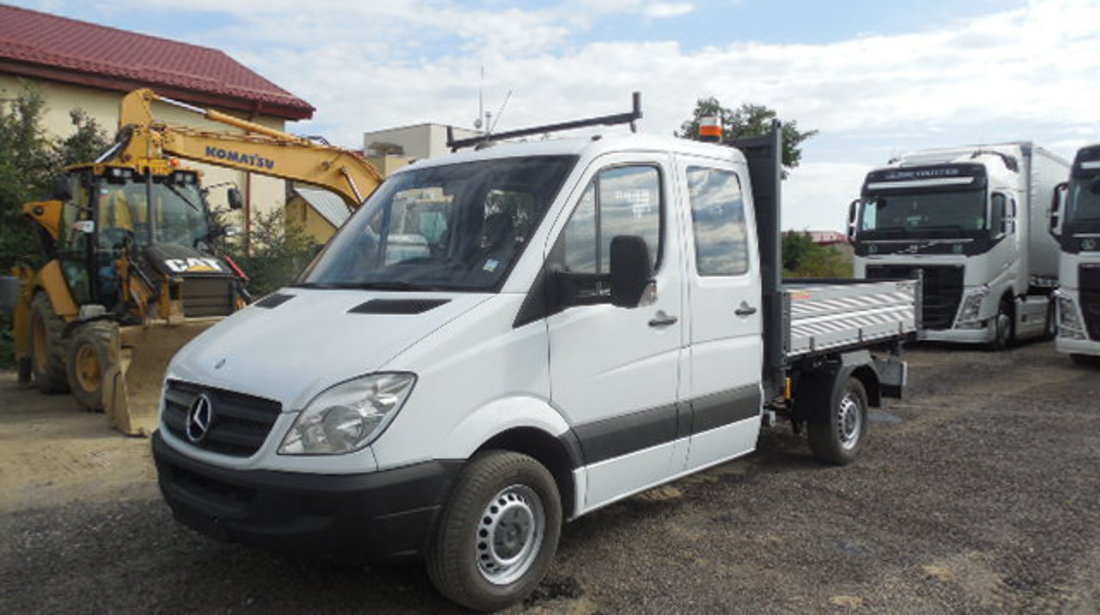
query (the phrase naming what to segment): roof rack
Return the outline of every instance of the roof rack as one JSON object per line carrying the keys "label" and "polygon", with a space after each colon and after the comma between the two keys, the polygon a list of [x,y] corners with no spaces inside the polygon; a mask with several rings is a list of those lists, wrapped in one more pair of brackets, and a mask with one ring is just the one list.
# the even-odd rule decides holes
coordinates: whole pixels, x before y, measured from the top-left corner
{"label": "roof rack", "polygon": [[633,109],[629,112],[545,125],[492,134],[487,133],[481,136],[464,139],[454,139],[453,127],[447,126],[447,146],[454,152],[462,148],[486,144],[499,140],[568,130],[590,126],[623,124],[629,122],[632,132],[636,132],[635,121],[642,117],[640,92],[635,91],[632,96],[633,102]]}

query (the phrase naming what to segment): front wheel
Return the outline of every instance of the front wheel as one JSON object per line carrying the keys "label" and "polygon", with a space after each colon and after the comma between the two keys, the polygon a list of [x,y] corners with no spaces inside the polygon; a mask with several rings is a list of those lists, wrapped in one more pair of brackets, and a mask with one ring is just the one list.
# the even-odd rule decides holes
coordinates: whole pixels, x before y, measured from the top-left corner
{"label": "front wheel", "polygon": [[94,321],[79,326],[73,335],[67,363],[69,387],[80,406],[86,409],[98,411],[104,409],[103,380],[112,370],[111,348],[114,338],[117,334],[117,324],[107,321]]}
{"label": "front wheel", "polygon": [[839,391],[829,391],[830,387],[819,388],[817,397],[813,400],[808,419],[808,434],[810,447],[814,457],[824,462],[839,465],[848,464],[856,458],[865,438],[868,420],[868,396],[862,383],[856,377],[849,377]]}
{"label": "front wheel", "polygon": [[995,333],[994,339],[991,346],[993,351],[1002,351],[1008,349],[1014,340],[1015,336],[1014,325],[1015,325],[1010,304],[1005,301],[1001,301],[998,307],[998,312],[994,321]]}
{"label": "front wheel", "polygon": [[562,522],[560,497],[553,477],[543,465],[527,455],[506,451],[491,451],[474,458],[459,477],[427,554],[427,569],[433,584],[449,599],[468,608],[481,611],[497,610],[517,602],[536,588],[548,568],[556,550]]}

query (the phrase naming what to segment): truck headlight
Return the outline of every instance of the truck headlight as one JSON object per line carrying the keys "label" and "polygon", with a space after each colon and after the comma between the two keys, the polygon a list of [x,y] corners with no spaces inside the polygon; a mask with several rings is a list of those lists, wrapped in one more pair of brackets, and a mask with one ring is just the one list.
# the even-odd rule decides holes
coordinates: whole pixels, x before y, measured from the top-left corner
{"label": "truck headlight", "polygon": [[412,389],[416,379],[412,373],[381,373],[358,378],[334,386],[317,395],[300,414],[284,438],[277,452],[289,455],[336,455],[360,450],[379,436],[403,405]]}
{"label": "truck headlight", "polygon": [[990,289],[986,284],[969,293],[964,300],[956,322],[956,328],[969,329],[977,329],[981,328],[982,324],[980,317],[980,310],[983,299],[989,294]]}
{"label": "truck headlight", "polygon": [[1087,339],[1081,320],[1079,319],[1075,303],[1071,298],[1059,294],[1056,295],[1058,311],[1058,337],[1080,340]]}

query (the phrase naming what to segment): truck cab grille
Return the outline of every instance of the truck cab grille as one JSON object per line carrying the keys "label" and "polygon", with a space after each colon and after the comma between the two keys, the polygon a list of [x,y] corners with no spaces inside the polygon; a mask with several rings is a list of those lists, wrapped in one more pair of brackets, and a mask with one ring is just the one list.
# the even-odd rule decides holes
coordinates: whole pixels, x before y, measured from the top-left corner
{"label": "truck cab grille", "polygon": [[921,328],[932,330],[950,329],[954,323],[963,292],[964,267],[947,265],[917,267],[901,265],[869,265],[866,269],[867,279],[902,279],[914,277],[918,270],[923,274]]}
{"label": "truck cab grille", "polygon": [[1100,266],[1081,265],[1078,270],[1081,308],[1090,339],[1100,342]]}
{"label": "truck cab grille", "polygon": [[[163,417],[164,424],[168,431],[178,438],[202,449],[237,457],[251,456],[261,447],[281,411],[281,404],[275,401],[225,390],[170,379],[165,390]],[[188,412],[192,404],[204,393],[210,401],[212,419],[204,437],[193,443],[188,436],[187,427]]]}

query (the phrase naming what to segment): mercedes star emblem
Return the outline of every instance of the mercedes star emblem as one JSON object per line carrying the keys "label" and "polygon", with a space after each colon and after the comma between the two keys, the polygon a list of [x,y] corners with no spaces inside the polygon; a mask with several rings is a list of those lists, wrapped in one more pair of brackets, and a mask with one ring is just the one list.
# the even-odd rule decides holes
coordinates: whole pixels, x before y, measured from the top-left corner
{"label": "mercedes star emblem", "polygon": [[209,396],[204,393],[197,396],[188,409],[186,425],[186,435],[191,442],[196,444],[202,441],[208,433],[213,419],[213,409],[212,402]]}

